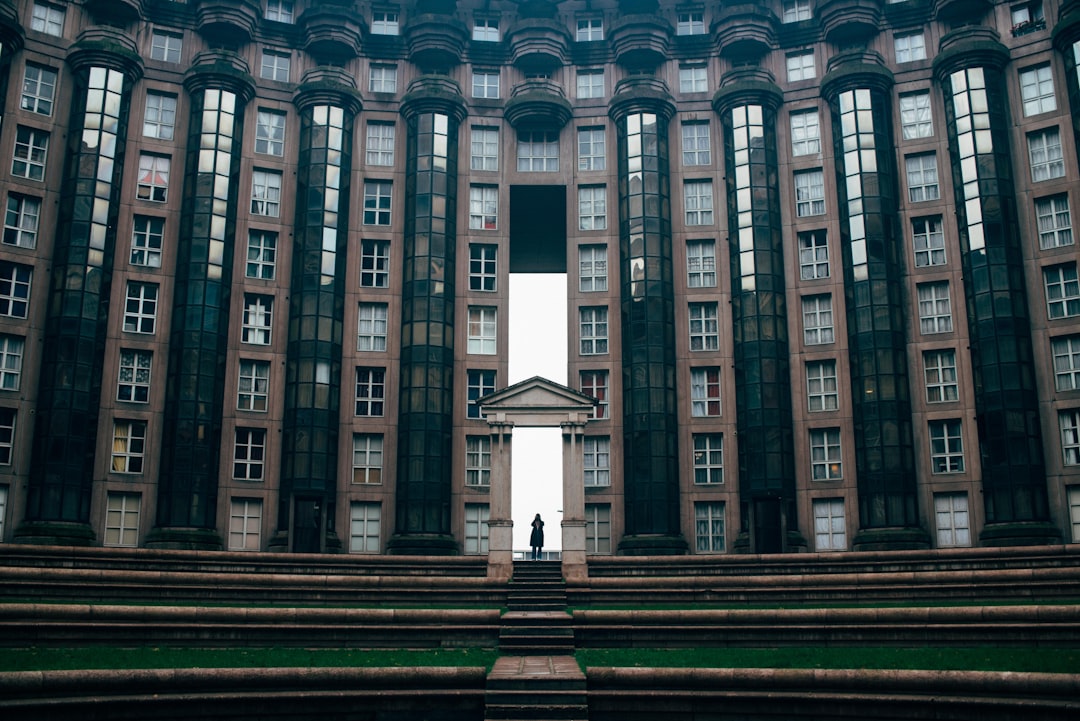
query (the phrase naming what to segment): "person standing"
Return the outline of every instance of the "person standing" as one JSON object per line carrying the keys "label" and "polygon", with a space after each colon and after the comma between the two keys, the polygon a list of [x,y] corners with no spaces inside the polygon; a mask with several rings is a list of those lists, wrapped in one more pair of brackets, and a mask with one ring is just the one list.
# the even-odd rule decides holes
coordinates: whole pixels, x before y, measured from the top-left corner
{"label": "person standing", "polygon": [[542,548],[544,544],[544,523],[538,512],[531,524],[532,528],[530,539],[530,545],[532,548],[532,560],[539,560],[542,552]]}

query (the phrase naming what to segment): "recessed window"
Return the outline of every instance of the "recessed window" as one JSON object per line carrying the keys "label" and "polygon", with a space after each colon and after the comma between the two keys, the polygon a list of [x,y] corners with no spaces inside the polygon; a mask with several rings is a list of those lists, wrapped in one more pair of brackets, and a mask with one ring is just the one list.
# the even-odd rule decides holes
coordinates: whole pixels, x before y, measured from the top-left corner
{"label": "recessed window", "polygon": [[234,439],[234,452],[233,479],[247,481],[262,481],[264,477],[264,471],[266,448],[266,430],[258,428],[236,428]]}
{"label": "recessed window", "polygon": [[146,440],[146,422],[138,420],[115,420],[113,437],[111,461],[111,472],[115,473],[136,474],[142,474]]}
{"label": "recessed window", "polygon": [[925,38],[922,31],[895,35],[894,40],[895,57],[897,63],[903,63],[926,59],[926,53]]}
{"label": "recessed window", "polygon": [[936,474],[955,473],[962,473],[964,469],[964,462],[962,432],[962,425],[959,419],[929,421],[929,431],[932,473]]}
{"label": "recessed window", "polygon": [[380,240],[364,240],[361,244],[361,258],[360,287],[383,288],[389,287],[389,242]]}
{"label": "recessed window", "polygon": [[684,166],[711,165],[711,157],[710,126],[706,120],[682,123],[682,156]]}
{"label": "recessed window", "polygon": [[376,11],[372,13],[372,20],[370,28],[371,34],[380,35],[399,35],[399,26],[398,15],[396,12],[384,11]]}
{"label": "recessed window", "polygon": [[364,201],[363,224],[370,225],[389,226],[391,222],[392,192],[392,181],[378,181],[370,180],[364,182]]}
{"label": "recessed window", "polygon": [[40,199],[9,192],[7,203],[3,237],[3,243],[24,248],[36,248],[36,239],[38,232],[41,209],[41,203]]}
{"label": "recessed window", "polygon": [[692,417],[713,417],[722,415],[721,396],[721,375],[719,367],[703,367],[701,368],[691,368],[690,374],[691,398]]}
{"label": "recessed window", "polygon": [[143,350],[121,349],[120,354],[116,400],[121,402],[142,403],[148,403],[151,384],[152,352]]}
{"label": "recessed window", "polygon": [[806,217],[825,214],[824,177],[822,169],[814,169],[794,173],[794,180],[796,200],[796,217]]}
{"label": "recessed window", "polygon": [[798,233],[800,266],[800,276],[802,280],[812,280],[828,278],[830,274],[829,267],[829,257],[826,231],[816,231],[802,232]]}
{"label": "recessed window", "polygon": [[140,504],[141,495],[133,493],[122,493],[108,492],[106,500],[106,508],[105,531],[103,541],[103,546],[114,547],[134,547],[138,546],[139,528]]}
{"label": "recessed window", "polygon": [[586,554],[611,554],[611,508],[609,504],[592,504],[586,503],[585,512]]}
{"label": "recessed window", "polygon": [[597,371],[581,371],[580,376],[580,386],[581,392],[596,399],[598,403],[594,407],[591,417],[597,419],[605,419],[610,417],[608,396],[609,388],[609,373],[605,370]]}
{"label": "recessed window", "polygon": [[29,266],[0,260],[0,316],[16,318],[26,318],[31,288],[33,269]]}
{"label": "recessed window", "polygon": [[610,486],[610,439],[605,436],[586,436],[583,440],[584,470],[584,486],[589,487]]}
{"label": "recessed window", "polygon": [[580,99],[586,99],[603,98],[605,95],[605,88],[604,71],[601,69],[578,70],[577,77],[577,97]]}
{"label": "recessed window", "polygon": [[700,93],[707,92],[708,88],[707,70],[705,66],[689,66],[687,67],[680,67],[679,72],[680,93]]}
{"label": "recessed window", "polygon": [[387,348],[388,320],[388,303],[378,303],[360,302],[358,308],[358,331],[357,350],[363,352],[385,352]]}
{"label": "recessed window", "polygon": [[350,553],[367,553],[376,554],[380,552],[381,544],[381,504],[377,502],[352,502],[350,506]]}
{"label": "recessed window", "polygon": [[384,415],[385,392],[385,369],[373,367],[357,367],[355,376],[356,380],[355,389],[355,416],[363,416],[380,417]]}
{"label": "recessed window", "polygon": [[291,57],[289,53],[280,52],[268,50],[264,50],[262,54],[260,68],[260,77],[266,79],[279,82],[288,82],[290,78]]}
{"label": "recessed window", "polygon": [[492,231],[497,229],[498,209],[498,200],[499,190],[498,186],[485,186],[474,185],[469,188],[470,193],[469,228],[473,230],[487,230]]}
{"label": "recessed window", "polygon": [[579,291],[584,292],[605,292],[608,288],[607,261],[606,245],[584,245],[579,247]]}
{"label": "recessed window", "polygon": [[1046,25],[1044,10],[1041,0],[1032,1],[1010,6],[1012,25],[1011,31],[1014,37],[1045,29]]}
{"label": "recessed window", "polygon": [[1024,69],[1019,72],[1019,78],[1024,117],[1026,117],[1056,110],[1056,101],[1051,67],[1049,63]]}
{"label": "recessed window", "polygon": [[694,482],[699,485],[722,484],[724,480],[723,471],[723,435],[718,433],[693,434],[693,458]]}
{"label": "recessed window", "polygon": [[279,217],[282,186],[282,173],[274,171],[254,169],[252,174],[251,213],[255,215],[277,218]]}
{"label": "recessed window", "polygon": [[143,124],[143,136],[162,140],[172,140],[174,135],[177,107],[177,100],[176,96],[156,92],[148,91],[146,97]]}
{"label": "recessed window", "polygon": [[496,307],[478,307],[474,306],[468,309],[468,325],[467,352],[471,354],[496,355],[497,350],[497,336]]}
{"label": "recessed window", "polygon": [[795,82],[812,79],[816,77],[816,71],[814,57],[814,51],[806,51],[788,54],[786,58],[787,78],[788,82]]}
{"label": "recessed window", "polygon": [[948,281],[925,283],[917,285],[918,305],[921,335],[951,332],[953,328],[949,288]]}
{"label": "recessed window", "polygon": [[916,267],[926,267],[946,264],[946,258],[941,215],[927,218],[916,218],[912,220],[912,236]]}
{"label": "recessed window", "polygon": [[696,288],[715,287],[717,283],[716,272],[715,243],[711,238],[704,240],[687,240],[687,283],[689,288]]}
{"label": "recessed window", "polygon": [[714,351],[719,350],[719,339],[718,312],[716,303],[690,303],[688,307],[689,315],[689,338],[691,351]]}
{"label": "recessed window", "polygon": [[805,366],[807,387],[808,407],[809,412],[833,411],[838,409],[838,389],[836,365],[836,360],[829,359],[818,361],[808,361]]}
{"label": "recessed window", "polygon": [[823,429],[810,429],[809,435],[811,466],[811,478],[815,481],[830,481],[843,479],[840,428],[825,428]]}
{"label": "recessed window", "polygon": [[171,63],[179,63],[181,60],[182,42],[182,36],[177,34],[160,31],[153,31],[151,39],[151,59]]}
{"label": "recessed window", "polygon": [[272,330],[273,296],[254,294],[245,294],[242,318],[241,343],[261,345],[267,345],[271,343]]}
{"label": "recessed window", "polygon": [[258,110],[257,117],[255,139],[255,152],[262,154],[280,157],[284,155],[284,144],[286,121],[286,115],[280,112],[265,110]]}
{"label": "recessed window", "polygon": [[1053,338],[1051,342],[1053,365],[1055,377],[1055,391],[1063,391],[1080,390],[1080,335]]}
{"label": "recessed window", "polygon": [[158,217],[136,215],[134,217],[131,249],[129,261],[131,265],[160,268],[162,264],[162,254],[165,219]]}
{"label": "recessed window", "polygon": [[1071,219],[1068,194],[1061,194],[1045,198],[1035,199],[1036,216],[1041,248],[1045,250],[1060,247],[1072,245],[1074,241],[1071,226]]}
{"label": "recessed window", "polygon": [[491,436],[466,436],[466,455],[465,482],[467,486],[490,486],[491,460]]}
{"label": "recessed window", "polygon": [[518,133],[517,164],[517,170],[521,172],[557,172],[559,168],[559,156],[558,133],[549,131],[523,131]]}
{"label": "recessed window", "polygon": [[44,178],[49,137],[47,132],[24,126],[17,126],[11,170],[11,175],[41,182]]}
{"label": "recessed window", "polygon": [[493,244],[470,244],[469,279],[469,287],[471,291],[490,292],[495,292],[497,283],[497,246]]}
{"label": "recessed window", "polygon": [[159,288],[157,284],[129,281],[127,285],[123,323],[123,331],[132,333],[153,334],[155,330]]}
{"label": "recessed window", "polygon": [[905,140],[933,137],[933,126],[929,92],[916,92],[900,95],[900,110],[902,135]]}
{"label": "recessed window", "polygon": [[792,112],[790,116],[792,155],[797,156],[819,154],[821,150],[819,116],[817,110]]}
{"label": "recessed window", "polygon": [[1076,263],[1068,263],[1044,268],[1043,272],[1049,319],[1057,319],[1080,315],[1080,284],[1078,280]]}
{"label": "recessed window", "polygon": [[970,526],[970,518],[968,508],[968,498],[966,493],[942,493],[934,495],[934,505],[935,523],[937,535],[937,544],[939,548],[958,547],[967,547],[971,545]]}
{"label": "recessed window", "polygon": [[271,280],[275,278],[277,234],[267,231],[249,230],[245,271],[245,277],[266,280]]}
{"label": "recessed window", "polygon": [[382,484],[383,456],[383,435],[377,434],[353,433],[353,460],[352,465],[353,471],[352,484]]}
{"label": "recessed window", "polygon": [[139,157],[139,166],[136,197],[141,200],[146,200],[156,202],[165,202],[167,199],[171,168],[171,160],[169,156],[142,153]]}
{"label": "recessed window", "polygon": [[697,553],[718,553],[725,551],[725,502],[695,502],[695,549]]}
{"label": "recessed window", "polygon": [[371,121],[367,123],[366,146],[366,164],[377,166],[394,166],[395,136],[395,125],[391,123]]}
{"label": "recessed window", "polygon": [[294,23],[294,4],[293,0],[267,0],[267,6],[264,16],[267,20],[285,23]]}
{"label": "recessed window", "polygon": [[24,72],[20,109],[47,116],[51,116],[54,102],[55,90],[57,82],[57,71],[27,62]]}
{"label": "recessed window", "polygon": [[266,412],[268,408],[268,398],[270,367],[270,363],[266,361],[246,360],[241,360],[239,367],[237,405],[237,409],[243,411]]}
{"label": "recessed window", "polygon": [[923,355],[924,377],[927,403],[933,403],[953,402],[958,400],[958,389],[955,351],[951,349],[924,351]]}
{"label": "recessed window", "polygon": [[489,549],[489,527],[490,509],[488,504],[465,503],[465,518],[464,553],[468,555],[487,554]]}
{"label": "recessed window", "polygon": [[228,549],[232,551],[259,551],[261,547],[262,503],[261,499],[232,498],[230,504],[229,531]]}
{"label": "recessed window", "polygon": [[0,390],[9,391],[16,391],[20,389],[25,342],[24,337],[7,334],[0,334]]}
{"label": "recessed window", "polygon": [[906,156],[905,163],[910,202],[920,202],[940,199],[940,195],[936,157],[934,153]]}
{"label": "recessed window", "polygon": [[810,19],[812,16],[810,4],[810,0],[784,0],[782,4],[782,23],[792,23]]}
{"label": "recessed window", "polygon": [[498,42],[500,39],[498,23],[496,19],[489,18],[485,19],[478,19],[474,22],[472,37],[473,41],[488,42]]}
{"label": "recessed window", "polygon": [[481,370],[469,369],[467,373],[467,418],[477,419],[481,418],[479,400],[495,391],[496,375],[495,370]]}
{"label": "recessed window", "polygon": [[10,465],[12,462],[12,454],[14,443],[14,437],[16,417],[16,413],[15,409],[9,408],[0,408],[0,465]]}
{"label": "recessed window", "polygon": [[586,231],[607,230],[606,199],[606,186],[600,185],[598,186],[580,186],[578,193],[578,204],[579,230]]}
{"label": "recessed window", "polygon": [[578,171],[601,171],[605,169],[605,129],[601,127],[594,128],[580,128],[578,132]]}
{"label": "recessed window", "polygon": [[470,169],[477,171],[498,171],[499,144],[498,129],[483,127],[472,127],[470,137]]}
{"label": "recessed window", "polygon": [[677,12],[676,34],[680,36],[695,35],[701,35],[705,33],[704,18],[703,12],[698,11]]}
{"label": "recessed window", "polygon": [[846,524],[843,499],[815,499],[812,503],[814,522],[815,551],[841,551],[846,550]]}
{"label": "recessed window", "polygon": [[577,20],[576,39],[579,42],[590,42],[603,40],[603,26],[602,19],[598,18],[581,18]]}
{"label": "recessed window", "polygon": [[1080,465],[1080,410],[1076,409],[1059,410],[1059,424],[1064,466],[1075,466]]}
{"label": "recessed window", "polygon": [[389,94],[396,93],[397,79],[397,67],[393,65],[372,64],[369,70],[369,91],[375,93],[385,93]]}
{"label": "recessed window", "polygon": [[608,353],[608,307],[583,307],[579,309],[580,331],[580,355],[599,355]]}
{"label": "recessed window", "polygon": [[496,99],[500,97],[499,80],[499,75],[498,71],[483,71],[479,72],[474,72],[472,76],[472,97],[479,98]]}
{"label": "recessed window", "polygon": [[804,332],[804,342],[807,345],[827,344],[835,342],[833,319],[832,296],[828,294],[817,295],[802,297],[802,308]]}
{"label": "recessed window", "polygon": [[684,200],[685,222],[686,226],[707,225],[712,225],[714,221],[713,210],[713,186],[711,180],[689,180],[684,182]]}
{"label": "recessed window", "polygon": [[38,1],[33,3],[30,26],[32,30],[59,37],[63,35],[63,29],[65,17],[65,8],[51,3]]}
{"label": "recessed window", "polygon": [[1032,182],[1038,182],[1065,176],[1063,155],[1059,131],[1056,126],[1028,134],[1027,138],[1028,142]]}

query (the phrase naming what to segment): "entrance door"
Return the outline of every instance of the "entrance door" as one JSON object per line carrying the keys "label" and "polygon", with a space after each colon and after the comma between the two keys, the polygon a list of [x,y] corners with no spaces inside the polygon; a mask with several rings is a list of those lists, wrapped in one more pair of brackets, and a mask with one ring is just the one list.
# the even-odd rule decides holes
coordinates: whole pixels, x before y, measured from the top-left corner
{"label": "entrance door", "polygon": [[783,532],[781,518],[781,502],[779,498],[754,499],[754,552],[763,554],[778,553],[783,552]]}
{"label": "entrance door", "polygon": [[299,553],[321,553],[321,499],[297,497],[294,501],[292,536],[292,551]]}

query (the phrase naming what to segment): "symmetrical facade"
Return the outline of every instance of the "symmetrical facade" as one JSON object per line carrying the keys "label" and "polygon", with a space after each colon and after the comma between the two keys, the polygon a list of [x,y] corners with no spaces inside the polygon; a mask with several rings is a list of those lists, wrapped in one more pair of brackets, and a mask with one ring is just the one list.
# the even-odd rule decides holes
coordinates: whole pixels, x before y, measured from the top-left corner
{"label": "symmetrical facade", "polygon": [[570,385],[598,402],[580,440],[586,550],[594,554],[764,553],[1080,542],[1080,280],[1074,220],[1080,199],[1080,1],[775,0],[759,5],[641,0],[367,2],[358,0],[0,0],[0,140],[5,218],[0,262],[0,541],[176,548],[414,554],[486,553],[493,449],[505,431],[482,419],[478,400],[506,387],[510,272],[566,272]]}

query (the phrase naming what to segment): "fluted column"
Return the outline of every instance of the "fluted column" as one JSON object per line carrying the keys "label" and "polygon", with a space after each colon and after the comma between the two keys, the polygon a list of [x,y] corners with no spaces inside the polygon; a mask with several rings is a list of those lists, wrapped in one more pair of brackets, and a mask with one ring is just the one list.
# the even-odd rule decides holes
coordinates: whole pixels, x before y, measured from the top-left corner
{"label": "fluted column", "polygon": [[675,378],[674,295],[670,202],[668,123],[676,109],[663,83],[644,75],[620,82],[608,111],[616,126],[618,147],[619,245],[623,387],[625,534],[618,551],[628,554],[684,553],[687,546],[680,529],[679,480]]}
{"label": "fluted column", "polygon": [[[344,307],[354,120],[361,107],[358,95],[351,85],[351,77],[334,69],[321,69],[307,75],[294,100],[301,116],[290,293],[278,524],[279,533],[288,532],[293,494],[320,499],[328,520],[332,522],[337,483]],[[319,543],[322,550],[337,540],[328,526]]]}
{"label": "fluted column", "polygon": [[[736,71],[728,75],[712,103],[722,120],[727,191],[736,400],[741,533],[743,549],[757,553],[796,550],[806,544],[799,533],[795,503],[795,474],[788,331],[776,133],[776,112],[782,101],[782,91],[762,71]],[[769,505],[778,505],[783,528],[787,531],[783,538],[752,538],[752,517]]]}
{"label": "fluted column", "polygon": [[221,537],[215,532],[221,435],[229,330],[229,315],[244,107],[253,95],[253,85],[244,61],[229,51],[212,51],[198,56],[184,83],[190,98],[190,118],[173,303],[156,525],[148,539],[148,547],[221,548]]}
{"label": "fluted column", "polygon": [[395,532],[387,547],[390,552],[404,554],[450,554],[458,551],[450,527],[452,460],[455,277],[458,129],[465,116],[464,102],[456,83],[443,76],[422,76],[412,83],[400,109],[407,125],[407,136],[398,437]]}
{"label": "fluted column", "polygon": [[512,452],[512,439],[513,423],[496,414],[488,417],[491,446],[491,473],[489,518],[488,577],[502,581],[509,581],[513,571],[513,528],[511,494]]}
{"label": "fluted column", "polygon": [[108,306],[124,161],[125,142],[132,86],[142,75],[142,64],[131,39],[113,29],[91,29],[82,35],[67,58],[75,86],[53,257],[30,475],[24,524],[15,532],[19,540],[81,544],[93,540],[89,519],[94,470],[103,360],[108,328]]}
{"label": "fluted column", "polygon": [[1008,51],[989,27],[960,28],[941,39],[941,50],[933,66],[943,94],[959,234],[970,343],[986,524],[981,535],[983,543],[1004,545],[1056,542],[1060,533],[1049,521],[1048,494],[1032,355],[1031,329],[1011,162],[1010,125],[1003,69],[1009,61]]}
{"label": "fluted column", "polygon": [[587,577],[587,527],[584,489],[581,481],[584,477],[584,459],[583,446],[587,421],[570,419],[560,424],[562,439],[562,499],[563,505],[561,527],[562,553],[562,565],[564,578],[569,581],[581,581]]}
{"label": "fluted column", "polygon": [[835,58],[822,84],[822,94],[828,100],[832,117],[849,351],[850,381],[859,510],[859,531],[852,544],[855,550],[927,548],[930,539],[919,523],[904,312],[902,236],[898,227],[898,184],[891,124],[890,101],[893,77],[875,53],[855,53]]}

